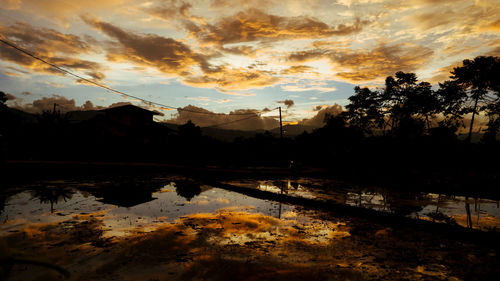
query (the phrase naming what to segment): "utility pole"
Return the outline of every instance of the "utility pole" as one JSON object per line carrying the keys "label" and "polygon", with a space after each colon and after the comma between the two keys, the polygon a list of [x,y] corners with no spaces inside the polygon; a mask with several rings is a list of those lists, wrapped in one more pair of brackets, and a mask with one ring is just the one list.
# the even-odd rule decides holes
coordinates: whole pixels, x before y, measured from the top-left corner
{"label": "utility pole", "polygon": [[282,122],[282,118],[281,107],[277,107],[279,108],[280,125],[280,133],[281,143],[283,140],[283,131]]}

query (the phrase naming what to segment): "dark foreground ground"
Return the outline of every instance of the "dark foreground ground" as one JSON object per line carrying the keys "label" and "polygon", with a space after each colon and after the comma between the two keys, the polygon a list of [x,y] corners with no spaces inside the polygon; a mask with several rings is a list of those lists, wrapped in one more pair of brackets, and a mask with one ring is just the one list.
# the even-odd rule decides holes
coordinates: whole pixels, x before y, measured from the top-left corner
{"label": "dark foreground ground", "polygon": [[[100,217],[90,216],[71,222],[33,227],[2,238],[9,247],[30,257],[41,257],[68,270],[71,274],[69,280],[305,280],[498,280],[500,273],[498,238],[478,233],[457,234],[450,231],[438,232],[434,229],[422,225],[398,224],[371,221],[358,218],[340,217],[336,214],[306,210],[322,221],[323,225],[290,224],[266,215],[227,211],[210,214],[196,214],[183,217],[172,224],[166,224],[149,233],[137,233],[121,238],[106,239],[102,237]],[[64,280],[63,275],[37,266],[27,265],[15,265],[8,280]]]}
{"label": "dark foreground ground", "polygon": [[[326,203],[316,204],[307,199],[300,199],[263,192],[249,191],[227,184],[214,184],[215,179],[230,171],[215,173],[206,179],[207,171],[194,169],[187,172],[185,168],[161,166],[161,170],[169,167],[175,174],[181,170],[194,176],[204,175],[200,198],[214,186],[226,190],[227,198],[217,198],[225,207],[212,212],[194,211],[164,223],[158,222],[169,218],[157,217],[154,227],[134,228],[125,235],[110,235],[106,219],[109,215],[106,211],[82,212],[67,216],[61,221],[25,224],[20,229],[6,233],[0,239],[0,266],[7,280],[305,280],[496,280],[500,279],[499,236],[497,231],[481,231],[457,226],[412,219],[353,207],[343,207]],[[8,181],[3,182],[3,195],[32,182],[42,187],[49,176],[48,169],[65,166],[68,170],[68,163],[40,163],[37,179],[18,177],[18,183],[12,182],[19,174],[11,174]],[[139,173],[142,178],[154,180],[153,174],[140,173],[142,169],[151,171],[150,165],[109,165],[106,172],[100,175],[112,183],[118,166],[122,173]],[[262,202],[281,203],[279,216],[252,211],[253,206],[241,207],[240,198],[249,198],[258,204]],[[96,171],[96,165],[84,170],[82,164],[72,163],[71,168],[75,173],[66,175],[80,181]],[[210,199],[182,199],[177,206],[197,205],[198,209],[210,203]],[[255,169],[228,177],[239,177],[248,172],[248,177],[266,173],[265,169]],[[62,268],[59,272],[40,265],[31,265],[28,261],[37,261]],[[289,170],[274,170],[276,178]],[[165,176],[162,180],[178,180],[179,176]],[[288,205],[288,211],[281,213],[281,204]],[[27,163],[17,163],[16,173]],[[122,210],[134,211],[136,207],[127,207]],[[94,188],[106,187],[85,187],[87,192]],[[55,212],[51,216],[65,215]]]}

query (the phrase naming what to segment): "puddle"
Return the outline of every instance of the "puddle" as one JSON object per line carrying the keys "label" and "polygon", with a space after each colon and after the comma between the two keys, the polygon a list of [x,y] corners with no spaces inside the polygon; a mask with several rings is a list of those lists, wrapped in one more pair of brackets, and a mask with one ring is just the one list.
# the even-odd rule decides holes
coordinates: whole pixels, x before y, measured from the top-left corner
{"label": "puddle", "polygon": [[486,199],[428,193],[408,192],[395,192],[379,189],[368,191],[355,186],[325,180],[302,179],[294,181],[286,180],[262,181],[249,180],[224,182],[228,184],[243,187],[256,189],[269,192],[303,198],[335,202],[334,203],[371,209],[409,217],[443,223],[454,224],[485,231],[500,231],[500,206],[499,201]]}
{"label": "puddle", "polygon": [[[73,280],[301,280],[305,279],[326,280],[405,280],[412,279],[465,280],[477,278],[494,281],[500,266],[497,247],[469,241],[463,242],[440,234],[406,226],[389,226],[360,218],[337,218],[326,212],[307,210],[297,206],[255,198],[185,178],[172,177],[147,179],[119,179],[89,182],[51,181],[10,189],[0,196],[0,241],[20,254],[30,257],[40,257],[69,271]],[[431,220],[439,220],[486,229],[498,223],[498,207],[494,201],[428,194],[392,194],[362,191],[350,186],[332,188],[337,183],[303,179],[298,181],[234,181],[230,184],[318,200],[326,200]],[[63,280],[50,269],[28,265],[14,266],[10,275],[16,280]],[[317,188],[329,184],[329,192]],[[470,217],[464,210],[466,205],[469,209]]]}
{"label": "puddle", "polygon": [[146,232],[154,230],[158,225],[174,222],[183,216],[202,213],[212,213],[223,210],[242,211],[250,213],[258,213],[286,220],[290,218],[303,222],[311,219],[302,215],[297,215],[297,211],[294,206],[258,199],[206,185],[201,185],[196,183],[176,182],[172,181],[166,184],[161,184],[156,190],[125,187],[109,187],[92,184],[67,183],[61,182],[56,183],[52,182],[32,190],[25,190],[9,197],[5,201],[3,209],[0,214],[0,236],[17,231],[31,224],[44,224],[61,222],[71,220],[82,220],[92,218],[99,218],[103,224],[104,236],[122,236],[128,233],[140,231]]}

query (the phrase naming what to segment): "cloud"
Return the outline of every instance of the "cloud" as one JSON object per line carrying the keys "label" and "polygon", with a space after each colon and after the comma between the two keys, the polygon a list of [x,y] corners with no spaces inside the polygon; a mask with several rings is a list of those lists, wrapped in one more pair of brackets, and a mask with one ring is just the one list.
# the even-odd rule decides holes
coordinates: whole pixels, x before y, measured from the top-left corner
{"label": "cloud", "polygon": [[419,45],[406,43],[390,44],[379,43],[374,49],[364,49],[354,50],[346,48],[342,48],[319,50],[308,50],[292,53],[288,55],[288,60],[294,62],[301,62],[322,59],[328,59],[336,72],[335,76],[345,81],[353,83],[367,82],[376,80],[380,80],[399,71],[412,72],[425,66],[430,60],[434,52],[430,49]]}
{"label": "cloud", "polygon": [[256,55],[257,51],[257,49],[251,46],[242,45],[242,46],[225,47],[221,47],[220,50],[226,53],[237,55],[242,55],[250,57],[254,57]]}
{"label": "cloud", "polygon": [[485,25],[485,27],[488,31],[489,30],[497,32],[500,32],[500,18],[499,20],[493,21]]}
{"label": "cloud", "polygon": [[21,105],[17,103],[10,106],[27,112],[34,113],[40,113],[49,110],[53,110],[55,104],[57,104],[57,110],[64,112],[80,110],[88,110],[103,109],[104,107],[95,107],[91,101],[87,101],[80,106],[76,105],[75,99],[69,99],[63,96],[55,95],[49,97],[43,97],[32,102],[27,104]]}
{"label": "cloud", "polygon": [[328,114],[332,115],[336,115],[340,114],[343,110],[342,106],[341,106],[337,104],[334,104],[330,106],[324,105],[317,106],[313,108],[314,111],[318,111],[316,115],[309,119],[304,119],[298,124],[307,126],[320,127],[324,126],[324,120],[326,115]]}
{"label": "cloud", "polygon": [[89,25],[99,30],[105,34],[117,40],[118,46],[112,46],[108,48],[108,59],[111,61],[132,61],[147,66],[154,67],[165,73],[176,74],[183,76],[188,74],[193,66],[200,66],[205,72],[210,72],[210,66],[203,56],[193,51],[185,44],[172,38],[168,38],[152,34],[135,34],[120,28],[112,24],[100,21],[89,16],[82,16],[82,19]]}
{"label": "cloud", "polygon": [[307,72],[312,72],[313,68],[309,66],[303,65],[295,65],[281,71],[280,70],[280,74],[285,75],[294,75],[301,74]]}
{"label": "cloud", "polygon": [[294,101],[289,99],[286,99],[282,101],[277,101],[277,103],[283,103],[288,108],[292,107],[294,105]]}
{"label": "cloud", "polygon": [[[7,40],[24,49],[29,51],[55,65],[72,70],[84,71],[88,75],[97,80],[104,78],[104,74],[101,72],[103,68],[99,63],[73,57],[82,54],[86,54],[92,52],[92,47],[76,35],[61,33],[53,29],[37,28],[25,23],[17,23],[8,27],[4,26],[0,26],[0,32]],[[26,68],[39,72],[63,75],[60,71],[9,46],[2,44],[0,47],[0,56],[3,60],[15,63]]]}
{"label": "cloud", "polygon": [[36,15],[36,17],[44,17],[51,21],[54,21],[59,24],[63,24],[67,26],[68,22],[76,15],[83,13],[85,11],[99,11],[99,9],[105,9],[109,11],[115,10],[126,5],[131,0],[94,0],[78,1],[56,0],[39,0],[35,1],[17,0],[3,0],[1,4],[8,3],[10,9],[17,10],[21,10],[21,11]]}
{"label": "cloud", "polygon": [[1,72],[4,73],[6,75],[13,77],[24,77],[24,75],[16,72],[3,71],[5,72]]}
{"label": "cloud", "polygon": [[[220,113],[215,113],[203,108],[189,105],[179,110],[176,117],[165,121],[169,123],[184,124],[190,120],[195,124],[201,127],[207,127],[219,124],[226,124],[228,125],[217,126],[217,128],[240,130],[254,130],[263,129],[267,130],[275,128],[279,126],[279,122],[273,117],[264,117],[259,115],[259,111],[254,109],[240,109],[233,111],[228,114]],[[196,113],[198,112],[203,112],[206,114]]]}
{"label": "cloud", "polygon": [[194,37],[198,38],[201,42],[215,44],[221,46],[225,44],[233,43],[290,39],[305,38],[317,38],[346,35],[354,34],[359,32],[370,22],[357,19],[352,23],[348,24],[339,24],[336,26],[331,26],[317,19],[311,17],[301,16],[293,17],[279,16],[268,14],[258,9],[251,8],[228,17],[223,18],[214,24],[198,25],[193,24],[186,26]]}
{"label": "cloud", "polygon": [[279,78],[275,77],[273,71],[255,70],[240,68],[232,68],[225,65],[215,66],[209,63],[208,57],[194,51],[184,43],[171,38],[167,38],[152,34],[137,34],[126,31],[112,24],[100,21],[84,15],[83,19],[86,23],[98,29],[107,35],[117,40],[118,46],[113,46],[108,48],[108,60],[113,61],[131,61],[146,66],[153,67],[164,73],[171,74],[179,76],[184,84],[196,87],[211,88],[218,88],[228,90],[241,90],[265,87],[272,85],[278,82]]}
{"label": "cloud", "polygon": [[215,88],[217,91],[223,94],[237,96],[254,96],[257,94],[251,93],[242,93],[233,91],[229,91],[221,88]]}
{"label": "cloud", "polygon": [[293,84],[282,85],[281,88],[282,90],[292,92],[319,91],[317,92],[324,93],[329,92],[336,91],[336,88],[331,86],[332,87],[326,87],[327,83],[323,81],[311,80],[300,80]]}
{"label": "cloud", "polygon": [[433,53],[431,49],[419,45],[403,44],[397,44],[391,45],[381,44],[374,49],[369,51],[342,51],[333,53],[330,57],[331,61],[340,67],[348,70],[339,72],[335,75],[353,83],[367,81],[371,81],[384,78],[398,71],[412,72],[425,66],[431,60]]}
{"label": "cloud", "polygon": [[458,61],[448,65],[440,68],[433,73],[433,76],[427,81],[433,84],[440,82],[443,82],[447,80],[450,80],[451,73],[450,73],[455,67],[459,67],[462,66],[462,61]]}
{"label": "cloud", "polygon": [[17,99],[18,98],[13,95],[9,93],[5,93],[5,98],[6,96],[7,101],[9,101]]}
{"label": "cloud", "polygon": [[165,0],[155,6],[150,5],[142,9],[151,15],[156,17],[167,21],[178,20],[183,20],[185,25],[195,25],[195,23],[205,24],[205,20],[203,18],[192,15],[189,10],[191,9],[193,5],[185,1],[169,0]]}
{"label": "cloud", "polygon": [[1,4],[3,9],[10,10],[15,10],[20,8],[21,6],[21,0],[1,0],[0,3]]}
{"label": "cloud", "polygon": [[[133,104],[130,102],[117,102],[112,104],[108,106],[97,106],[93,104],[90,100],[85,101],[82,105],[77,105],[75,99],[70,99],[66,97],[58,95],[53,95],[49,97],[44,97],[37,99],[29,103],[21,104],[17,101],[21,101],[24,99],[10,95],[13,98],[9,98],[10,107],[25,111],[31,113],[39,114],[45,111],[52,111],[54,107],[54,103],[57,104],[56,109],[61,112],[64,113],[71,111],[78,111],[99,110]],[[25,96],[30,96],[33,95],[29,92],[22,92],[21,94]],[[149,107],[150,110],[156,109],[153,107]]]}
{"label": "cloud", "polygon": [[[219,71],[210,72],[202,75],[184,77],[183,83],[191,86],[209,88],[216,88],[228,90],[244,90],[267,87],[275,84],[279,82],[280,78],[276,77],[273,71],[239,68],[230,68],[223,66],[225,67],[220,67]],[[229,91],[225,93],[235,93],[230,91]]]}
{"label": "cloud", "polygon": [[288,55],[287,59],[288,61],[299,62],[306,62],[308,61],[320,59],[325,57],[329,52],[329,50],[325,49],[324,50],[318,49],[313,49],[309,50],[305,50],[294,52]]}

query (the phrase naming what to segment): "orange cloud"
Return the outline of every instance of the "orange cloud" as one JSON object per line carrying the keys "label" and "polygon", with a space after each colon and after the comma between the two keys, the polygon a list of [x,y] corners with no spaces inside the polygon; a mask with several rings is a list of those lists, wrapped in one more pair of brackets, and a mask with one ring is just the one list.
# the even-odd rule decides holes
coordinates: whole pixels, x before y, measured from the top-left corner
{"label": "orange cloud", "polygon": [[[88,75],[95,79],[100,80],[104,78],[104,74],[101,72],[103,68],[102,65],[96,62],[70,57],[68,55],[77,56],[75,55],[90,53],[93,48],[79,37],[75,35],[61,33],[53,29],[37,28],[24,23],[17,23],[8,27],[4,26],[0,26],[0,33],[9,41],[20,47],[25,49],[46,60],[61,67],[69,69],[83,71]],[[4,60],[15,63],[29,69],[39,72],[63,75],[60,71],[9,46],[2,44],[0,47],[0,57]]]}
{"label": "orange cloud", "polygon": [[21,10],[32,14],[36,14],[37,17],[43,16],[51,20],[55,20],[56,22],[66,24],[70,18],[81,13],[86,10],[93,10],[106,9],[111,10],[121,8],[131,0],[94,0],[78,1],[56,0],[39,0],[35,1],[17,0],[5,0],[1,2],[7,2],[9,9]]}
{"label": "orange cloud", "polygon": [[280,74],[285,75],[294,75],[303,73],[308,72],[312,72],[312,67],[304,65],[295,65],[281,71]]}
{"label": "orange cloud", "polygon": [[295,52],[288,55],[288,60],[294,62],[302,62],[321,59],[327,59],[333,64],[334,68],[337,72],[335,76],[349,82],[355,83],[371,81],[384,78],[398,71],[414,71],[424,66],[432,58],[433,52],[431,49],[419,45],[407,44],[380,44],[372,50],[353,50],[345,48],[317,50],[315,49]]}
{"label": "orange cloud", "polygon": [[316,38],[354,34],[359,32],[370,22],[357,19],[352,24],[340,24],[336,26],[331,26],[314,18],[302,16],[296,17],[291,17],[279,16],[268,14],[260,10],[252,8],[229,17],[224,18],[213,24],[207,24],[202,26],[190,24],[186,26],[193,36],[206,43],[213,43],[221,46],[230,43],[249,42],[254,41],[292,39],[301,38]]}
{"label": "orange cloud", "polygon": [[271,71],[257,70],[238,68],[230,68],[223,66],[218,69],[218,71],[210,72],[204,74],[200,76],[191,76],[185,77],[183,81],[185,84],[197,87],[212,88],[221,88],[227,90],[243,90],[266,87],[277,83],[281,80],[273,75],[275,75],[275,73]]}
{"label": "orange cloud", "polygon": [[169,73],[185,75],[190,71],[192,66],[199,66],[206,71],[210,70],[207,61],[200,55],[191,50],[188,46],[181,42],[171,38],[167,38],[152,34],[136,34],[124,30],[112,24],[100,21],[94,18],[86,16],[81,17],[86,23],[118,41],[119,47],[108,47],[108,59],[112,61],[133,61],[140,64],[154,67],[165,73]]}
{"label": "orange cloud", "polygon": [[83,19],[86,23],[98,29],[107,35],[117,40],[119,47],[113,46],[109,47],[107,56],[110,61],[130,61],[147,66],[154,67],[164,73],[177,75],[182,78],[182,82],[195,87],[214,88],[220,88],[228,90],[240,90],[264,87],[277,83],[280,79],[272,75],[276,74],[270,71],[256,70],[252,70],[240,68],[231,68],[224,65],[219,66],[215,66],[210,63],[207,56],[194,51],[184,43],[171,38],[167,38],[152,34],[137,34],[126,31],[112,24],[100,21],[84,15]]}

